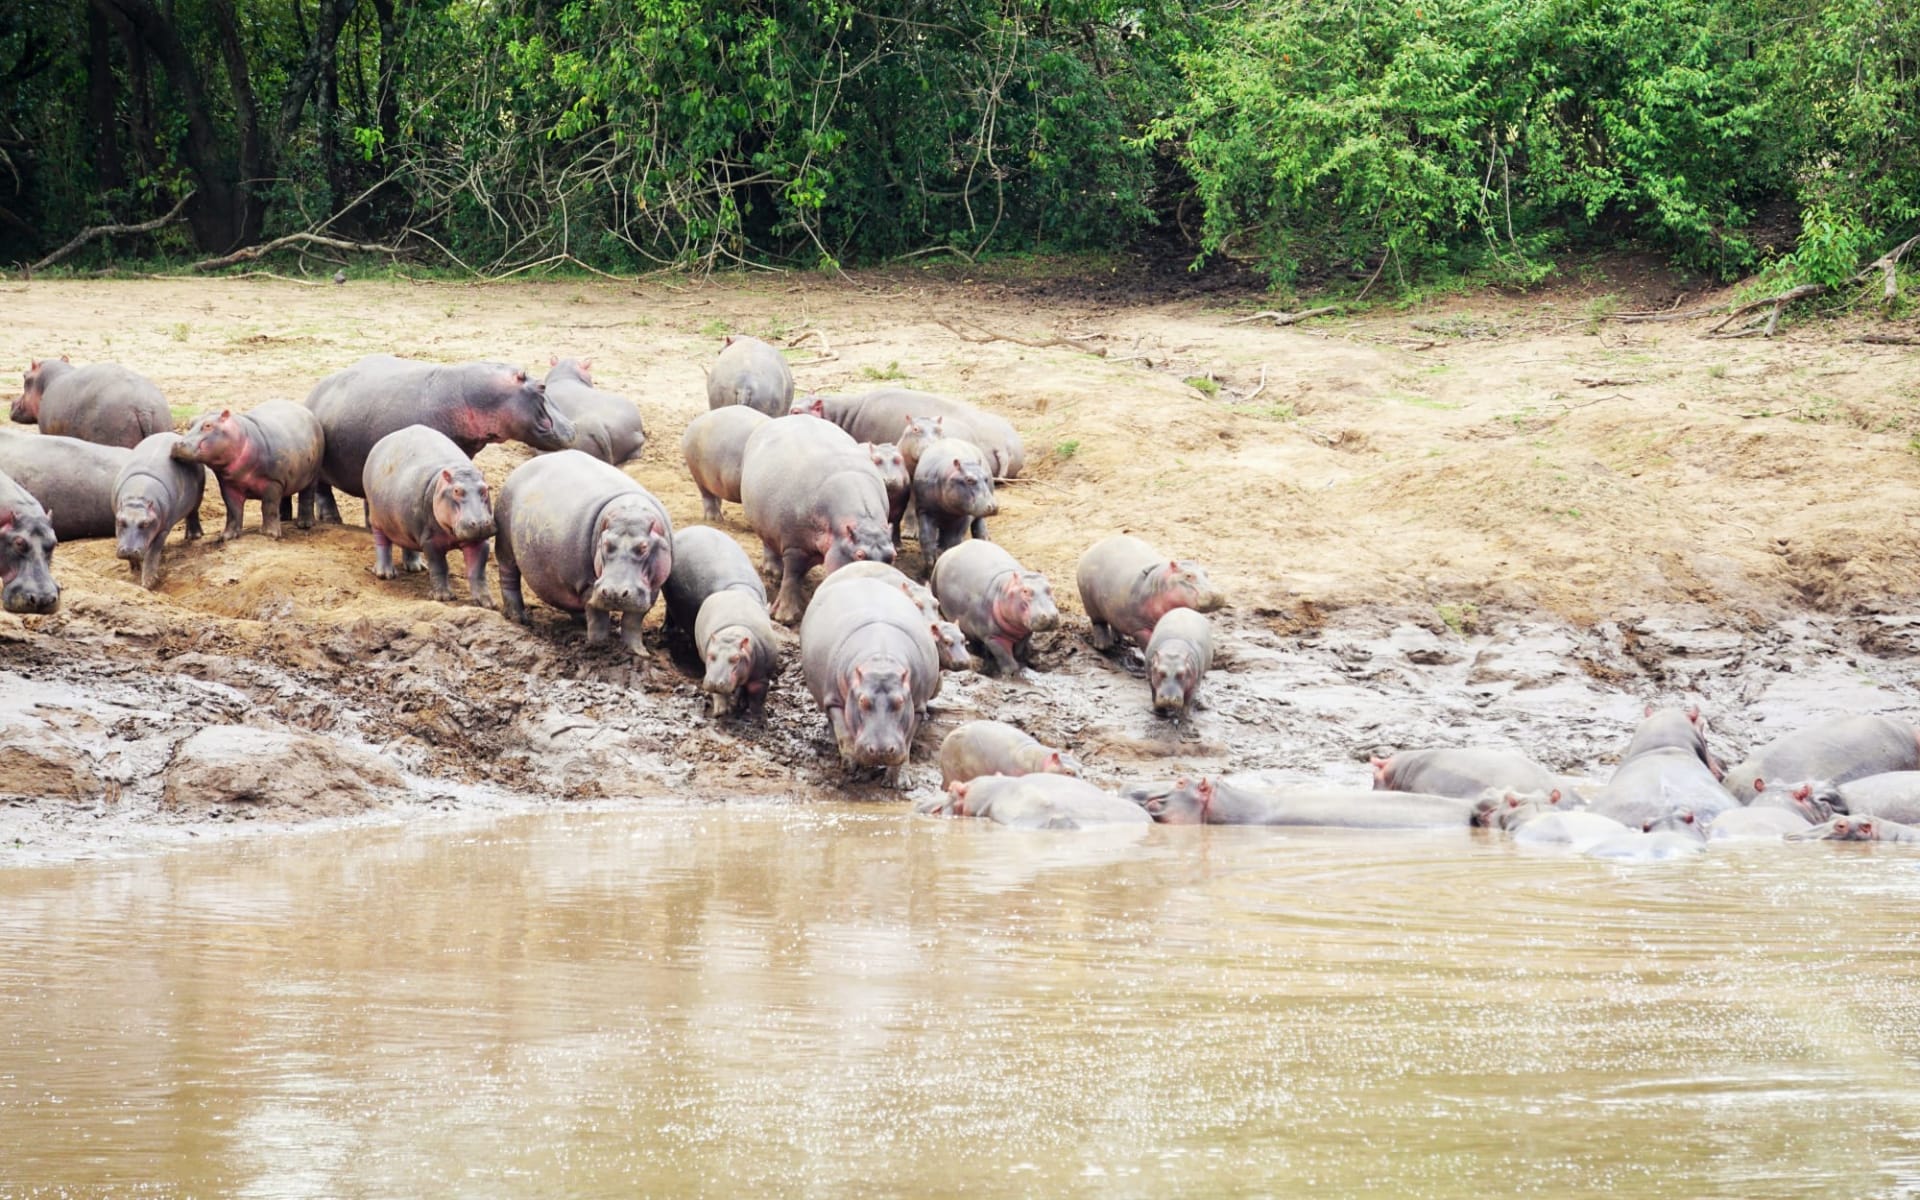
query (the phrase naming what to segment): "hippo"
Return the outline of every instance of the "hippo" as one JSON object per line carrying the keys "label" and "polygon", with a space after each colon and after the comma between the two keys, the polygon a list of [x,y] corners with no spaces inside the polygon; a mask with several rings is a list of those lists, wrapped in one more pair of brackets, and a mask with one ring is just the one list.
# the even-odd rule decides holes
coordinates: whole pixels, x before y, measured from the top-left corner
{"label": "hippo", "polygon": [[741,501],[741,473],[746,442],[753,432],[770,419],[755,409],[737,405],[712,410],[689,422],[682,439],[683,454],[691,476],[702,497],[703,519],[714,523],[721,519],[721,500]]}
{"label": "hippo", "polygon": [[1146,648],[1147,672],[1154,710],[1159,715],[1184,717],[1194,703],[1202,677],[1211,668],[1213,660],[1212,628],[1207,618],[1191,609],[1180,607],[1168,610],[1156,624]]}
{"label": "hippo", "polygon": [[1364,829],[1469,829],[1473,807],[1462,799],[1421,794],[1291,785],[1281,788],[1243,786],[1211,777],[1182,777],[1170,783],[1134,785],[1122,793],[1160,823],[1334,827]]}
{"label": "hippo", "polygon": [[1755,793],[1748,808],[1774,808],[1792,812],[1810,824],[1818,824],[1841,812],[1848,811],[1839,789],[1823,780],[1776,786],[1768,785],[1765,780],[1756,778],[1753,782]]}
{"label": "hippo", "polygon": [[1018,776],[1032,774],[1057,774],[1081,776],[1081,766],[1070,754],[1044,745],[1020,729],[1000,721],[976,720],[960,725],[943,738],[939,754],[943,787],[985,775]]}
{"label": "hippo", "polygon": [[[1584,801],[1561,789],[1544,792],[1520,792],[1508,789],[1488,788],[1473,800],[1472,824],[1477,827],[1495,828],[1512,831],[1541,816],[1558,813],[1584,810]],[[1446,791],[1432,794],[1453,794]]]}
{"label": "hippo", "polygon": [[1838,799],[1834,806],[1836,812],[1876,816],[1904,824],[1920,824],[1920,771],[1900,771],[1873,775],[1853,780],[1837,786]]}
{"label": "hippo", "polygon": [[487,483],[479,470],[448,436],[417,424],[384,436],[373,448],[366,459],[363,482],[376,555],[374,574],[379,579],[397,578],[391,547],[402,547],[404,569],[419,570],[422,558],[431,575],[431,598],[444,602],[453,600],[446,552],[457,546],[464,558],[471,601],[484,608],[495,606],[486,584],[486,565],[495,525]]}
{"label": "hippo", "polygon": [[[900,453],[909,478],[911,478],[925,447],[948,436],[946,417],[908,417],[894,444]],[[973,443],[977,448],[980,442],[962,432],[957,432],[953,435]],[[971,430],[965,425],[956,421],[955,430]]]}
{"label": "hippo", "polygon": [[710,695],[710,716],[717,717],[730,712],[763,711],[768,688],[779,669],[779,653],[764,601],[743,590],[723,589],[711,594],[700,607],[692,632],[695,647],[699,650],[705,667],[701,689]]}
{"label": "hippo", "polygon": [[118,364],[100,363],[76,368],[65,357],[32,361],[20,397],[14,401],[11,416],[16,423],[37,423],[43,434],[71,437],[98,444],[131,449],[151,435],[174,430],[171,412],[160,390],[144,377]]}
{"label": "hippo", "polygon": [[1879,816],[1844,815],[1834,817],[1824,823],[1785,835],[1788,840],[1874,841],[1904,843],[1920,843],[1920,829]]}
{"label": "hippo", "polygon": [[1737,803],[1716,777],[1697,710],[1656,712],[1649,709],[1614,774],[1592,808],[1631,827],[1661,819],[1677,809],[1688,809],[1706,822]]}
{"label": "hippo", "polygon": [[1844,716],[1824,721],[1779,738],[1753,753],[1729,773],[1729,787],[1742,804],[1752,800],[1754,780],[1823,780],[1837,785],[1874,775],[1920,768],[1920,741],[1913,726],[1907,722],[1878,716]]}
{"label": "hippo", "polygon": [[915,811],[928,815],[983,818],[1013,828],[1043,830],[1076,830],[1116,826],[1140,826],[1151,822],[1142,808],[1071,775],[1033,773],[1019,776],[986,775],[947,784],[942,795],[919,802]]}
{"label": "hippo", "polygon": [[620,641],[644,664],[649,657],[642,635],[643,620],[672,569],[672,525],[657,499],[619,469],[575,449],[535,457],[517,467],[503,484],[495,504],[495,553],[505,616],[520,624],[528,623],[522,591],[523,577],[540,600],[562,611],[585,614],[589,643],[605,643],[612,629],[612,614],[620,614]]}
{"label": "hippo", "polygon": [[763,541],[767,568],[779,582],[779,595],[772,614],[775,620],[788,625],[798,622],[805,607],[801,597],[806,575],[814,565],[824,564],[829,573],[849,563],[866,560],[890,563],[895,555],[888,531],[886,490],[870,459],[847,433],[828,423],[806,417],[787,416],[772,419],[748,437],[742,466],[741,493],[748,521]]}
{"label": "hippo", "polygon": [[44,507],[59,541],[65,542],[116,535],[114,493],[116,479],[133,455],[130,450],[67,437],[0,435],[0,468]]}
{"label": "hippo", "polygon": [[598,390],[592,384],[591,359],[558,358],[550,355],[550,369],[543,382],[547,404],[570,421],[574,431],[568,448],[578,449],[600,460],[616,466],[639,459],[647,439],[638,407],[625,397]]}
{"label": "hippo", "polygon": [[1631,832],[1617,820],[1586,811],[1542,811],[1531,808],[1532,817],[1512,828],[1512,839],[1517,846],[1568,846],[1578,851],[1603,839],[1619,836]]}
{"label": "hippo", "polygon": [[1371,758],[1375,789],[1402,790],[1469,798],[1478,797],[1488,789],[1509,789],[1517,792],[1558,795],[1563,791],[1552,773],[1522,753],[1505,749],[1462,748],[1399,751],[1386,758]]}
{"label": "hippo", "polygon": [[227,409],[197,416],[172,451],[178,461],[202,464],[213,472],[226,508],[226,524],[215,540],[224,542],[241,536],[246,501],[261,502],[262,532],[273,539],[282,538],[283,503],[300,496],[299,529],[311,528],[314,518],[312,485],[317,481],[325,434],[318,419],[306,407],[283,400],[270,400],[243,414]]}
{"label": "hippo", "polygon": [[54,527],[41,503],[5,473],[0,471],[0,605],[6,612],[22,615],[53,613],[59,608],[60,589],[51,571],[51,558],[57,543]]}
{"label": "hippo", "polygon": [[917,729],[918,718],[939,676],[937,655],[923,616],[898,589],[878,580],[853,580],[837,585],[826,599],[809,607],[800,628],[802,664],[808,689],[825,714],[843,760],[850,768],[881,767],[890,783],[897,786]]}
{"label": "hippo", "polygon": [[1585,856],[1606,860],[1639,863],[1667,861],[1699,854],[1706,848],[1703,838],[1669,830],[1645,832],[1630,829],[1623,833],[1599,839],[1578,849]]}
{"label": "hippo", "polygon": [[1154,625],[1171,608],[1184,607],[1203,613],[1220,609],[1224,602],[1212,588],[1203,570],[1195,564],[1168,559],[1143,540],[1125,534],[1104,538],[1079,557],[1077,583],[1083,606],[1092,624],[1091,640],[1096,649],[1107,650],[1123,639],[1131,639],[1143,647],[1150,642]]}
{"label": "hippo", "polygon": [[766,600],[765,587],[746,553],[731,536],[707,526],[691,526],[675,531],[672,540],[672,569],[661,590],[666,610],[665,628],[692,632],[702,603],[720,590],[733,589],[745,592],[764,608]]}
{"label": "hippo", "polygon": [[710,411],[733,405],[749,408],[771,417],[786,415],[793,401],[794,381],[790,368],[781,352],[760,339],[742,334],[727,337],[717,360],[708,374],[707,387]]}
{"label": "hippo", "polygon": [[[945,671],[968,670],[973,665],[965,633],[954,623],[945,619],[933,593],[924,585],[912,580],[890,564],[863,561],[848,564],[825,578],[816,590],[815,597],[832,585],[854,579],[878,579],[901,590],[915,605],[927,620],[939,657],[941,669]],[[932,695],[938,695],[937,681]]]}
{"label": "hippo", "polygon": [[929,571],[945,551],[962,542],[970,527],[974,539],[987,539],[985,518],[998,513],[991,469],[981,452],[971,444],[951,437],[929,444],[916,465],[912,489],[924,569]]}
{"label": "hippo", "polygon": [[1806,830],[1814,823],[1790,808],[1771,806],[1734,807],[1716,816],[1707,829],[1708,840],[1714,842],[1740,840],[1776,840],[1790,833]]}
{"label": "hippo", "polygon": [[195,541],[203,535],[198,512],[203,497],[206,471],[200,464],[177,461],[172,450],[181,441],[179,435],[169,431],[151,435],[134,448],[114,481],[113,500],[117,557],[126,560],[143,587],[154,591],[163,579],[165,539],[175,523],[185,520],[184,540]]}
{"label": "hippo", "polygon": [[934,394],[903,389],[883,388],[852,396],[826,395],[810,398],[811,411],[846,430],[858,441],[897,442],[909,417],[940,417],[945,419],[945,436],[968,440],[984,454],[996,479],[1018,478],[1024,468],[1024,450],[1018,433],[1007,420],[966,403]]}
{"label": "hippo", "polygon": [[1008,552],[990,541],[968,541],[939,556],[930,579],[940,610],[968,637],[982,645],[1000,673],[1014,673],[1029,656],[1032,633],[1054,629],[1060,617],[1045,576],[1025,568]]}
{"label": "hippo", "polygon": [[912,495],[913,479],[897,446],[890,443],[861,443],[880,475],[888,496],[889,518],[892,539],[897,548],[900,542],[900,526]]}
{"label": "hippo", "polygon": [[529,379],[524,370],[502,363],[434,364],[375,354],[321,380],[304,402],[325,428],[325,441],[320,477],[315,486],[318,518],[337,523],[340,519],[333,488],[362,498],[365,461],[374,444],[390,433],[418,423],[445,434],[470,458],[486,445],[507,440],[520,440],[537,450],[556,451],[569,447],[576,434],[571,420],[547,405],[542,382]]}

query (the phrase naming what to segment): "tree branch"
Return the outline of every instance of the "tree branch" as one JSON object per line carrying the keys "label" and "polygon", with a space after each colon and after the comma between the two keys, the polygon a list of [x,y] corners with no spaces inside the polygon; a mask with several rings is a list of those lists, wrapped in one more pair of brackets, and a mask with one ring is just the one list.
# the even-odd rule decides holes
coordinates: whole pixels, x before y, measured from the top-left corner
{"label": "tree branch", "polygon": [[243,248],[229,254],[194,262],[190,268],[197,272],[210,271],[260,258],[278,249],[295,244],[313,244],[346,251],[398,255],[406,252],[401,247],[380,244],[355,242],[303,232],[287,235],[259,245]]}
{"label": "tree branch", "polygon": [[190,189],[180,198],[169,212],[163,216],[143,223],[106,225],[88,228],[57,250],[24,269],[28,276],[57,262],[88,242],[102,236],[151,232],[177,220],[187,204],[198,192]]}

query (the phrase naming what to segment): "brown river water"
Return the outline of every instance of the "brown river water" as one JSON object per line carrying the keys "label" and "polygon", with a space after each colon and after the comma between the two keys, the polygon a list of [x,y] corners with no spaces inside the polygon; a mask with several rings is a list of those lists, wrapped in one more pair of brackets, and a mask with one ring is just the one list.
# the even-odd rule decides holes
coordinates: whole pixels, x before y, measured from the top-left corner
{"label": "brown river water", "polygon": [[164,854],[0,872],[0,1196],[54,1196],[1227,1195],[1865,1196],[1920,1193],[1920,856],[1901,847],[1753,844],[1667,864],[1627,867],[1517,848],[1497,837],[1187,828],[1110,835],[1030,832],[908,816],[900,806],[765,802],[516,814],[273,835]]}

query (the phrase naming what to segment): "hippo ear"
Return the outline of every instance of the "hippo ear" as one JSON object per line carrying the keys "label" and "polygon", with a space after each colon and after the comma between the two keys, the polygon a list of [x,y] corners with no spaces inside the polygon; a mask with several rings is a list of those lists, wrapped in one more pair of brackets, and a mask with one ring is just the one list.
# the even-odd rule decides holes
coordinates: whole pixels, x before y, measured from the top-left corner
{"label": "hippo ear", "polygon": [[728,334],[723,339],[723,348],[729,347],[735,342],[737,335]]}
{"label": "hippo ear", "polygon": [[71,363],[70,355],[63,353],[60,357],[60,361],[67,363]]}
{"label": "hippo ear", "polygon": [[1766,784],[1764,778],[1756,777],[1753,781],[1753,789],[1756,793],[1763,792],[1766,788]]}
{"label": "hippo ear", "polygon": [[1795,789],[1792,794],[1795,799],[1803,801],[1808,800],[1812,795],[1813,790],[1810,784],[1802,784],[1799,788]]}
{"label": "hippo ear", "polygon": [[856,522],[852,520],[848,520],[845,524],[844,528],[846,536],[850,539],[856,536],[857,530],[857,526]]}
{"label": "hippo ear", "polygon": [[231,409],[223,409],[218,419],[222,421],[230,420],[232,416]]}
{"label": "hippo ear", "polygon": [[590,371],[592,367],[593,360],[590,358],[580,359],[578,364],[580,369],[583,373]]}
{"label": "hippo ear", "polygon": [[1851,824],[1852,831],[1864,837],[1871,838],[1874,827],[1872,818],[1866,818]]}
{"label": "hippo ear", "polygon": [[1650,717],[1654,714],[1655,708],[1653,704],[1649,703],[1644,706],[1643,716]]}
{"label": "hippo ear", "polygon": [[1057,750],[1050,752],[1043,761],[1047,769],[1050,770],[1063,767],[1062,754]]}
{"label": "hippo ear", "polygon": [[0,512],[0,533],[4,533],[13,528],[16,518],[15,512],[10,511]]}
{"label": "hippo ear", "polygon": [[865,664],[854,667],[851,677],[853,683],[858,684],[864,679],[865,671]]}
{"label": "hippo ear", "polygon": [[550,353],[549,358],[549,363],[550,367],[557,366],[559,362],[558,356]]}
{"label": "hippo ear", "polygon": [[1549,804],[1559,804],[1562,800],[1562,792],[1556,788],[1549,791]]}
{"label": "hippo ear", "polygon": [[450,470],[444,468],[440,474],[442,482],[450,485],[454,483],[454,478]]}
{"label": "hippo ear", "polygon": [[1698,725],[1702,716],[1698,705],[1690,705],[1686,710],[1686,716],[1690,723]]}
{"label": "hippo ear", "polygon": [[739,640],[738,649],[742,652],[746,652],[750,650],[752,645],[752,640],[750,636],[743,635]]}

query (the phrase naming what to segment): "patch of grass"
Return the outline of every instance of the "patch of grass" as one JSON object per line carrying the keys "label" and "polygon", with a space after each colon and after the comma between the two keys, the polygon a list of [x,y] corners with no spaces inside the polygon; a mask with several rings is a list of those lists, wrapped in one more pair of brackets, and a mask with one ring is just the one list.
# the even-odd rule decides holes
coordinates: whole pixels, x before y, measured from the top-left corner
{"label": "patch of grass", "polygon": [[1210,398],[1216,397],[1221,390],[1220,385],[1216,380],[1206,376],[1192,376],[1184,378],[1182,382]]}
{"label": "patch of grass", "polygon": [[892,361],[884,368],[878,368],[871,366],[866,366],[861,369],[862,377],[867,380],[880,381],[907,380],[912,377],[902,369],[897,361]]}
{"label": "patch of grass", "polygon": [[1603,322],[1620,308],[1619,297],[1613,292],[1591,298],[1582,308],[1581,314],[1586,324],[1585,332],[1589,335],[1597,335]]}
{"label": "patch of grass", "polygon": [[1710,378],[1715,379],[1723,379],[1727,377],[1728,372],[1728,368],[1727,364],[1721,363],[1716,363],[1709,366],[1707,373]]}
{"label": "patch of grass", "polygon": [[569,297],[568,303],[572,305],[584,305],[589,302],[585,294],[576,292]]}
{"label": "patch of grass", "polygon": [[699,328],[698,332],[705,336],[712,337],[722,337],[730,331],[728,323],[718,318],[714,318],[708,321]]}
{"label": "patch of grass", "polygon": [[1066,440],[1056,444],[1054,448],[1054,456],[1061,461],[1070,460],[1079,450],[1081,443],[1077,440]]}
{"label": "patch of grass", "polygon": [[1463,636],[1477,629],[1478,610],[1476,605],[1470,602],[1459,605],[1447,604],[1436,605],[1436,614],[1444,625],[1457,636]]}
{"label": "patch of grass", "polygon": [[444,315],[447,319],[453,319],[456,315],[458,310],[457,306],[449,304],[443,309]]}
{"label": "patch of grass", "polygon": [[1809,397],[1789,419],[1797,423],[1827,424],[1838,415],[1839,401],[1832,397],[1814,395]]}
{"label": "patch of grass", "polygon": [[1455,411],[1461,406],[1417,394],[1397,391],[1387,393],[1385,399],[1420,408],[1442,411]]}
{"label": "patch of grass", "polygon": [[168,336],[174,341],[184,343],[188,338],[191,332],[191,325],[186,322],[179,322],[167,327]]}
{"label": "patch of grass", "polygon": [[1229,412],[1258,419],[1285,422],[1297,421],[1298,413],[1291,403],[1276,402],[1269,404],[1231,404],[1226,407]]}
{"label": "patch of grass", "polygon": [[197,416],[199,411],[196,407],[188,405],[169,405],[169,409],[173,422],[177,425],[188,421]]}

